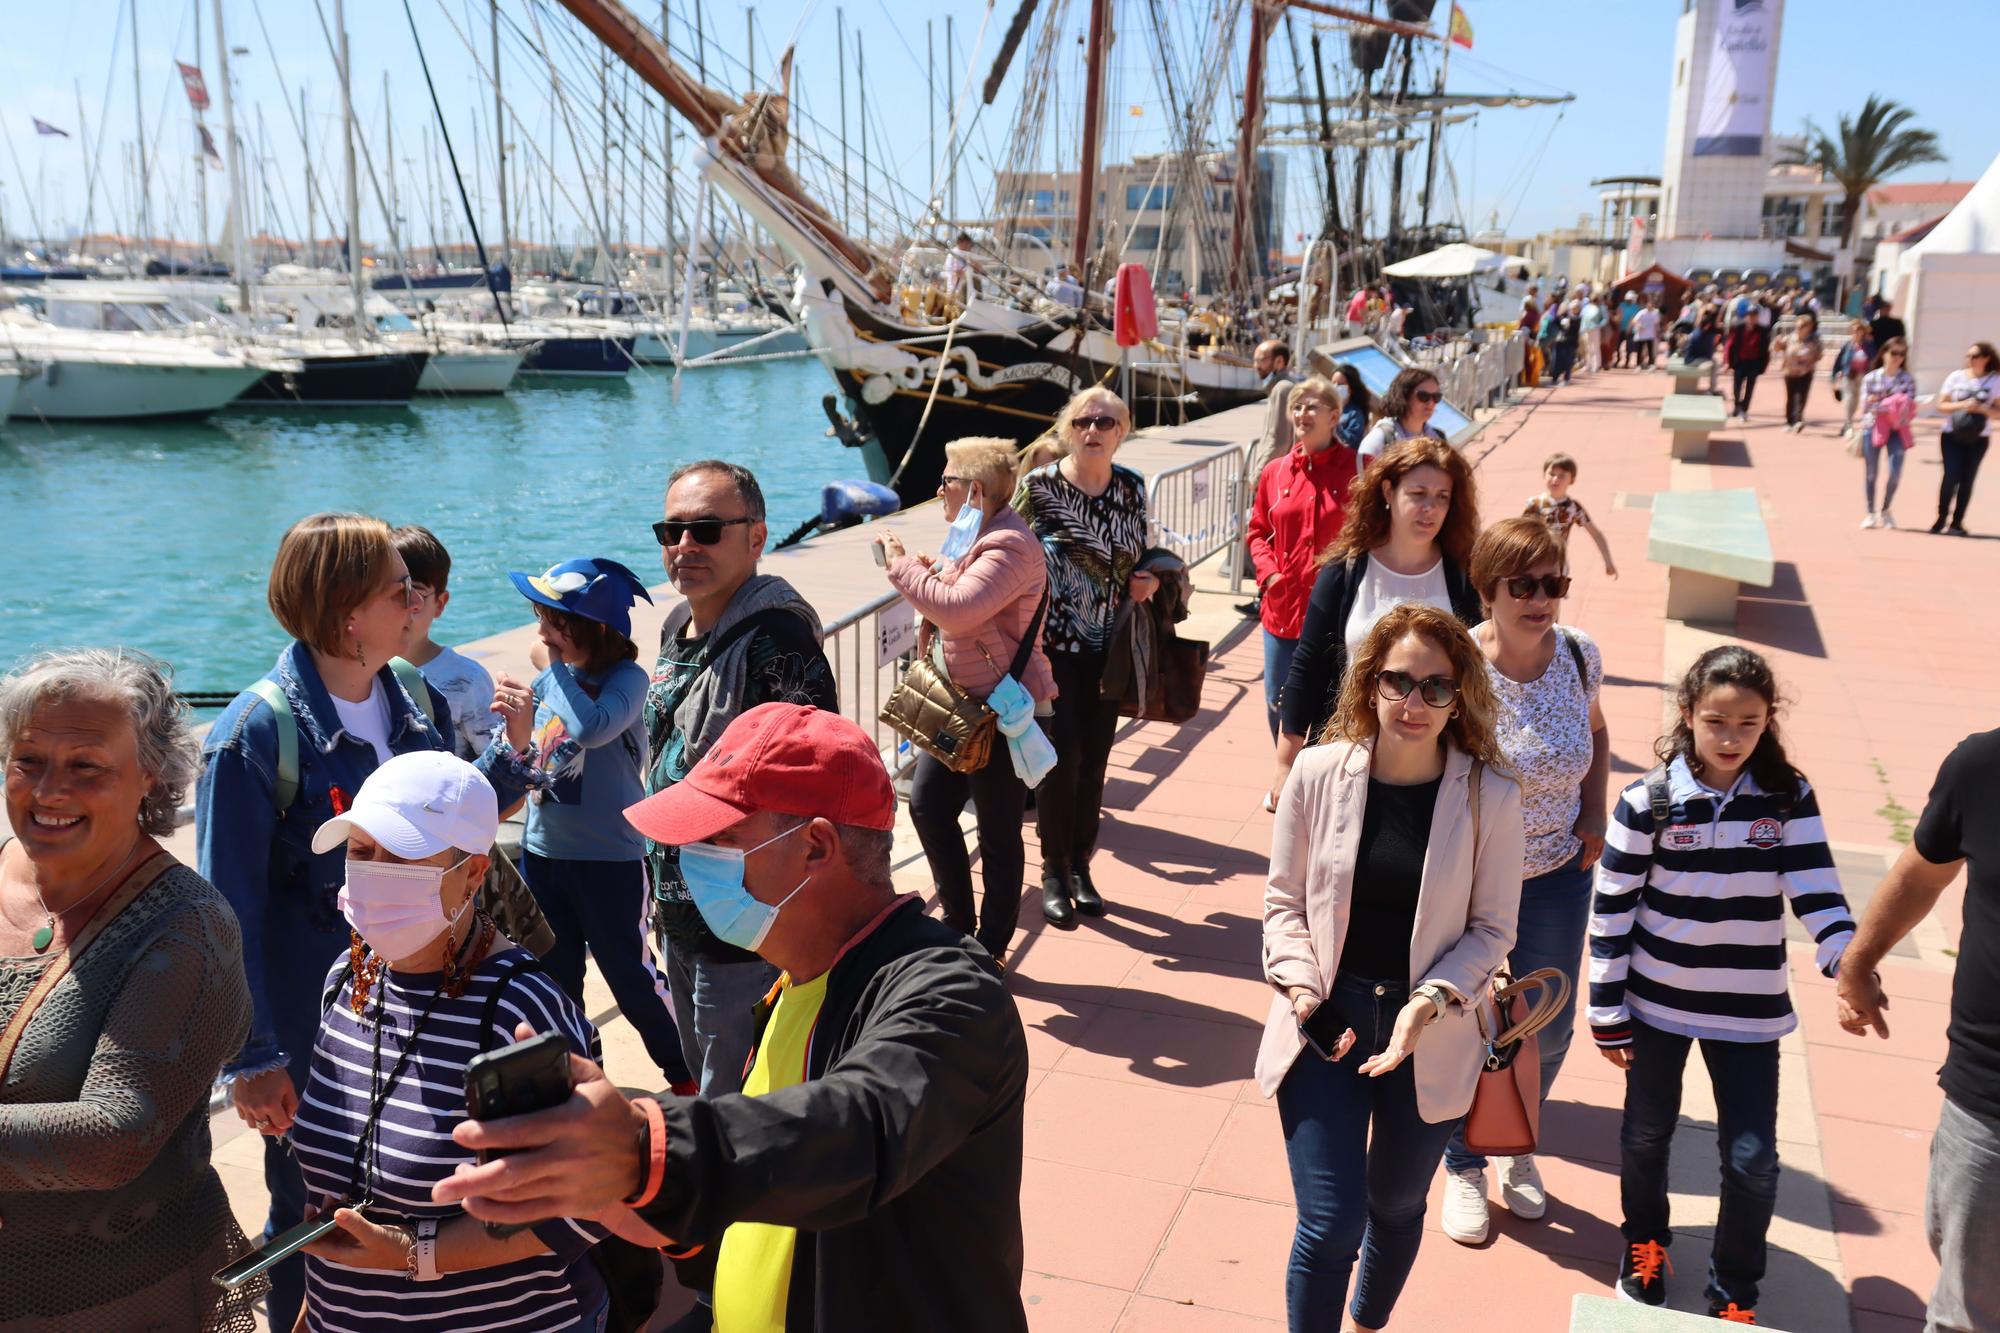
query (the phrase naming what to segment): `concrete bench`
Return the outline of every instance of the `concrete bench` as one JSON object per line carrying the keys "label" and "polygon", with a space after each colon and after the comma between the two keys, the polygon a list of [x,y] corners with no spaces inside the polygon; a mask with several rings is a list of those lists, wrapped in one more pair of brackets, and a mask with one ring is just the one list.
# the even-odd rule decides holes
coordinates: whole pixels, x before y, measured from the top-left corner
{"label": "concrete bench", "polygon": [[1669,566],[1667,616],[1672,619],[1734,625],[1739,585],[1770,587],[1775,576],[1772,549],[1755,490],[1732,490],[1660,492],[1654,496],[1648,539],[1648,559]]}
{"label": "concrete bench", "polygon": [[[1569,1333],[1700,1333],[1704,1330],[1712,1331],[1722,1326],[1715,1319],[1663,1308],[1655,1308],[1604,1296],[1577,1294],[1573,1299]],[[1759,1324],[1768,1330],[1771,1326]]]}
{"label": "concrete bench", "polygon": [[1728,415],[1722,398],[1705,394],[1673,393],[1664,398],[1660,414],[1661,425],[1672,432],[1671,457],[1682,460],[1706,461],[1708,434],[1723,427]]}
{"label": "concrete bench", "polygon": [[1705,360],[1690,363],[1679,359],[1670,359],[1664,362],[1664,368],[1674,381],[1673,393],[1677,395],[1690,395],[1702,393],[1702,388],[1713,372],[1714,362]]}

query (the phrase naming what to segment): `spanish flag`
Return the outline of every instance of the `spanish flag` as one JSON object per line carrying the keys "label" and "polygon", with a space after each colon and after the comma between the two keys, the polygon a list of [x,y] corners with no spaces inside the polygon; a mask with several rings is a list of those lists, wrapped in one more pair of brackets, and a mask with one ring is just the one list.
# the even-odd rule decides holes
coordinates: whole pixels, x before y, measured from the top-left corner
{"label": "spanish flag", "polygon": [[1473,29],[1461,6],[1454,0],[1452,7],[1448,36],[1451,42],[1466,49],[1473,48]]}

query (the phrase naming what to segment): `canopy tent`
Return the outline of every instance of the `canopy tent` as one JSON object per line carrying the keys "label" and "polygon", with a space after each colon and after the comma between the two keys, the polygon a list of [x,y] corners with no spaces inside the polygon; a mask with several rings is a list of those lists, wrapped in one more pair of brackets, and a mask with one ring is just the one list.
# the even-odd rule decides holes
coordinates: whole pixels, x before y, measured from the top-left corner
{"label": "canopy tent", "polygon": [[1903,252],[1893,302],[1908,328],[1911,345],[1909,366],[1923,394],[1933,394],[1948,374],[1959,367],[1969,342],[1995,338],[1995,311],[2000,309],[2000,157],[1996,157],[1969,193],[1922,239]]}
{"label": "canopy tent", "polygon": [[1610,286],[1610,298],[1614,304],[1620,302],[1627,291],[1635,293],[1642,302],[1649,297],[1656,297],[1664,325],[1677,317],[1693,289],[1693,285],[1688,279],[1657,264],[1653,264],[1625,276]]}
{"label": "canopy tent", "polygon": [[1461,242],[1447,245],[1386,267],[1382,272],[1391,277],[1422,279],[1445,279],[1460,278],[1500,268],[1504,262],[1501,254]]}

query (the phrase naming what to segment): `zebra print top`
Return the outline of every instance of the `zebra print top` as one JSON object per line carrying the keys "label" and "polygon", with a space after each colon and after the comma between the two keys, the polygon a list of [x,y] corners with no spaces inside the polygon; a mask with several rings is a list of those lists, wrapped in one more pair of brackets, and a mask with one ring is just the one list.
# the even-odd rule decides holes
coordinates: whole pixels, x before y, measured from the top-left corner
{"label": "zebra print top", "polygon": [[1013,504],[1041,542],[1047,561],[1051,596],[1042,638],[1048,654],[1103,652],[1128,579],[1145,548],[1148,522],[1146,485],[1139,472],[1113,464],[1111,482],[1100,496],[1090,496],[1061,473],[1058,461],[1031,471],[1022,481]]}

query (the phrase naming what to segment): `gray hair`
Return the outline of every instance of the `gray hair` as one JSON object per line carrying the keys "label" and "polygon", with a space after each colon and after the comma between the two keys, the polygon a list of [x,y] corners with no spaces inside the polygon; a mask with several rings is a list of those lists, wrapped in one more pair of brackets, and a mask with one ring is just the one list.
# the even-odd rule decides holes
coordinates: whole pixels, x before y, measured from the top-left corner
{"label": "gray hair", "polygon": [[39,654],[0,678],[0,760],[10,756],[16,739],[45,705],[89,697],[119,704],[127,710],[135,733],[139,765],[155,784],[140,806],[138,823],[144,832],[157,837],[173,833],[179,807],[198,774],[200,752],[189,728],[186,704],[173,692],[171,668],[158,659],[131,650],[92,648]]}
{"label": "gray hair", "polygon": [[891,871],[894,837],[894,829],[880,830],[852,824],[835,824],[843,854],[849,868],[862,883],[886,891],[894,891]]}

